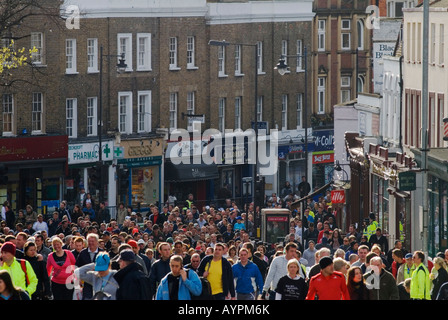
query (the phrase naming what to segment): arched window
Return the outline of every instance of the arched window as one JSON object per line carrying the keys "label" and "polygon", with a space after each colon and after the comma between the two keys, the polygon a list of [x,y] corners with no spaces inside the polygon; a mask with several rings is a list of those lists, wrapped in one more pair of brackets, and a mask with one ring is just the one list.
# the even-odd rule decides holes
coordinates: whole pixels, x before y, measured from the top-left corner
{"label": "arched window", "polygon": [[358,20],[357,23],[357,46],[358,50],[363,50],[364,48],[364,24],[362,20]]}

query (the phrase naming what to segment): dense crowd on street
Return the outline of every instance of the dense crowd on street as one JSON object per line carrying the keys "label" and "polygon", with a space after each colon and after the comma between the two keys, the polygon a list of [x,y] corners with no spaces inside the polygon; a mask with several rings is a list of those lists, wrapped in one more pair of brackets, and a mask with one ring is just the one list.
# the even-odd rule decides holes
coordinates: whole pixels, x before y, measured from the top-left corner
{"label": "dense crowd on street", "polygon": [[[266,243],[256,239],[253,204],[242,208],[229,198],[218,205],[212,204],[198,208],[192,193],[184,202],[167,201],[160,210],[153,204],[148,212],[140,212],[122,203],[112,219],[104,202],[98,203],[91,195],[83,195],[71,209],[64,200],[59,208],[45,215],[36,213],[31,206],[13,213],[7,200],[2,207],[0,229],[0,300],[260,300],[448,300],[448,250],[431,259],[421,251],[408,252],[400,240],[395,241],[393,248],[389,248],[388,242],[372,213],[368,224],[360,231],[352,224],[347,231],[339,229],[331,209],[331,201],[328,194],[309,200],[303,215],[298,208],[292,212],[289,233],[284,235],[284,240],[276,243]],[[267,196],[263,207],[287,207],[296,196],[291,192],[282,191],[282,195]]]}

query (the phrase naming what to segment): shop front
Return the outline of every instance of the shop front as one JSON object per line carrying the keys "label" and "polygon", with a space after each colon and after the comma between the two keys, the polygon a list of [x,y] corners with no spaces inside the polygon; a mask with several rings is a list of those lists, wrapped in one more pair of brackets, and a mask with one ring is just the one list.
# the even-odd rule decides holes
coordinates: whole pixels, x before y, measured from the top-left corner
{"label": "shop front", "polygon": [[334,129],[328,130],[318,130],[314,131],[314,145],[312,155],[312,185],[313,189],[317,189],[323,186],[332,180],[331,174],[334,168]]}
{"label": "shop front", "polygon": [[145,137],[123,140],[115,147],[114,156],[117,162],[117,180],[120,185],[117,196],[119,202],[121,202],[132,207],[134,211],[148,214],[151,204],[160,208],[162,201],[163,180],[162,176],[163,156],[163,139],[159,136],[152,136],[150,137]]}
{"label": "shop front", "polygon": [[37,213],[45,213],[46,203],[59,203],[63,198],[63,193],[64,179],[67,169],[68,136],[62,135],[57,135],[53,136],[38,136],[22,137],[0,138],[0,163],[4,164],[7,169],[8,182],[0,187],[0,198],[2,203],[7,199],[10,203],[13,211],[16,212],[20,209],[25,209],[26,205],[31,205]]}
{"label": "shop front", "polygon": [[[81,140],[77,139],[76,142],[69,142],[68,151],[68,174],[65,182],[65,186],[64,190],[65,198],[71,206],[78,203],[78,195],[81,188],[85,189],[86,194],[90,194],[95,199],[99,199],[99,194],[102,190],[106,205],[115,206],[115,193],[109,189],[114,186],[114,177],[113,157],[114,141],[110,139],[103,140],[101,144],[102,153],[103,169],[101,172],[102,176],[100,180],[96,177],[94,172],[97,166],[99,159],[99,142],[90,140]],[[101,191],[99,188],[103,188]]]}

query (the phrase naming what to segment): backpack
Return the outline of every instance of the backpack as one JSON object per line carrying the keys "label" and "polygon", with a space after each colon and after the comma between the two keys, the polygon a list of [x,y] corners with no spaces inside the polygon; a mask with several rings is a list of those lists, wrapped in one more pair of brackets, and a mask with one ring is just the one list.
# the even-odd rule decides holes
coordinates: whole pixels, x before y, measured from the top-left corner
{"label": "backpack", "polygon": [[[201,294],[197,296],[191,295],[191,299],[194,300],[213,300],[211,286],[209,281],[205,277],[201,276],[199,276],[200,282],[201,280],[202,289]],[[210,264],[212,264],[210,262],[207,270],[211,269],[210,268]],[[187,271],[190,272],[190,270]]]}
{"label": "backpack", "polygon": [[17,259],[17,260],[21,265],[22,271],[24,272],[26,281],[26,285],[27,287],[30,283],[27,272],[26,261],[25,259]]}

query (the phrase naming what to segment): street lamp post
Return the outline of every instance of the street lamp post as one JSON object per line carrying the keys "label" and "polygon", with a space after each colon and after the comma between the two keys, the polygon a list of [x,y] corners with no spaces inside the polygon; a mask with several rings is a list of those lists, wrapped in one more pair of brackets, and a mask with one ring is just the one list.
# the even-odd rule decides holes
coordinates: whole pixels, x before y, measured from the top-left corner
{"label": "street lamp post", "polygon": [[108,58],[113,57],[120,57],[119,62],[116,67],[117,67],[117,72],[122,73],[124,72],[127,66],[125,63],[125,54],[123,53],[120,55],[107,55],[103,54],[103,45],[100,48],[100,54],[99,83],[99,96],[98,113],[97,130],[99,145],[99,153],[97,167],[99,175],[99,184],[100,188],[99,193],[99,202],[103,201],[103,192],[104,188],[102,182],[103,165],[102,148],[102,131],[103,121],[102,117],[103,107],[103,99],[102,101],[103,92],[102,87],[103,83],[103,58],[106,57]]}
{"label": "street lamp post", "polygon": [[[254,115],[254,125],[255,137],[254,150],[255,160],[253,166],[253,190],[252,188],[254,207],[254,221],[258,221],[257,216],[256,218],[257,203],[255,195],[255,188],[258,182],[258,177],[257,173],[258,169],[257,141],[258,133],[258,121],[257,117],[258,97],[258,54],[257,50],[258,46],[257,44],[235,43],[231,43],[226,41],[210,40],[208,44],[212,46],[221,46],[225,47],[231,45],[254,47]],[[246,225],[247,223],[249,214],[247,212],[246,219]]]}
{"label": "street lamp post", "polygon": [[[302,55],[282,55],[280,58],[278,63],[274,69],[278,71],[280,75],[284,75],[288,70],[289,68],[285,62],[285,58],[288,57],[303,58],[304,60],[303,64],[304,68],[304,91],[305,91],[303,100],[304,104],[303,121],[305,132],[304,141],[305,139],[305,174],[306,182],[308,182],[308,114],[307,110],[308,106],[307,99],[308,90],[307,71],[307,49],[305,46]],[[302,239],[303,249],[305,249],[304,232],[304,224],[302,220]],[[302,210],[301,214],[303,218],[306,205],[304,200],[302,203]]]}

